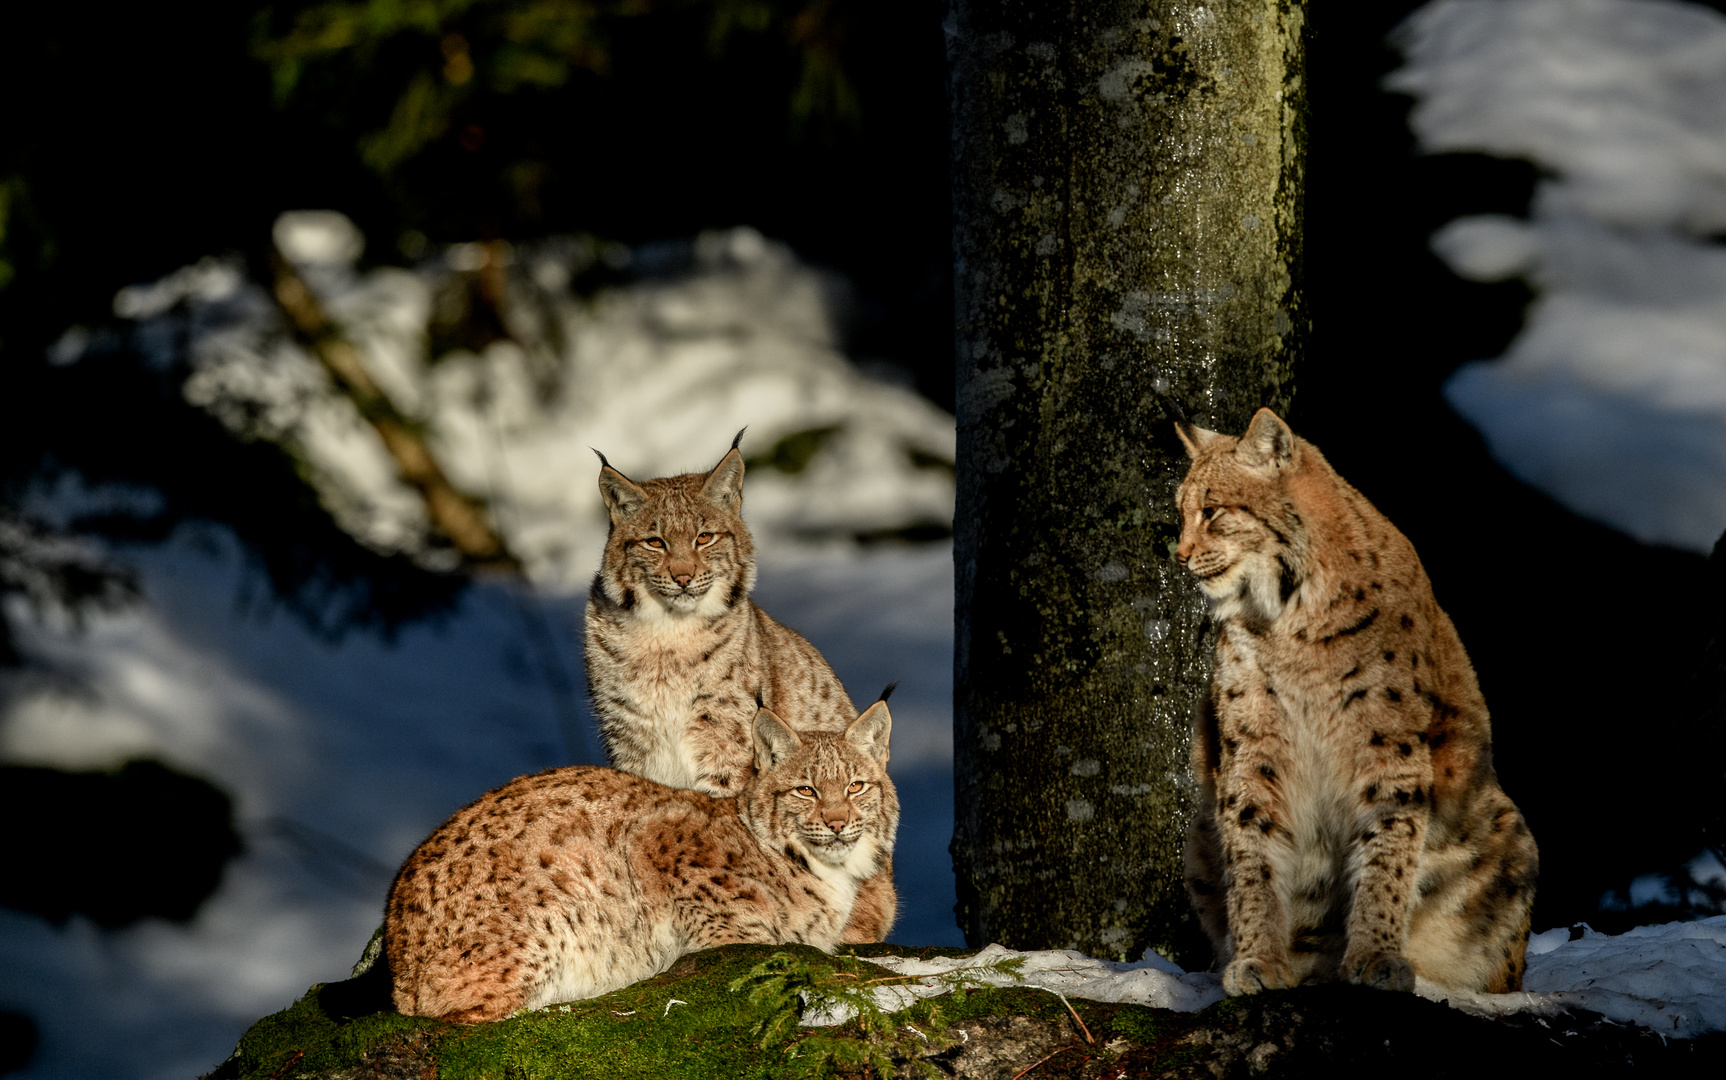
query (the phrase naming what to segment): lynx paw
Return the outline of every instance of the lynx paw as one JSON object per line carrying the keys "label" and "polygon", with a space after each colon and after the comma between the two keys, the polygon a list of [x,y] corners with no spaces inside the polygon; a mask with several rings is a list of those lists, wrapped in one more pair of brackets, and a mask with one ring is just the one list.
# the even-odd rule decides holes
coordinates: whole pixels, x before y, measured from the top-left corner
{"label": "lynx paw", "polygon": [[1251,995],[1264,990],[1289,988],[1295,985],[1296,977],[1291,967],[1286,961],[1254,956],[1245,956],[1237,959],[1228,964],[1223,973],[1223,988],[1229,996]]}
{"label": "lynx paw", "polygon": [[1378,989],[1411,992],[1415,987],[1415,973],[1411,963],[1399,953],[1377,952],[1346,956],[1340,968],[1343,979]]}

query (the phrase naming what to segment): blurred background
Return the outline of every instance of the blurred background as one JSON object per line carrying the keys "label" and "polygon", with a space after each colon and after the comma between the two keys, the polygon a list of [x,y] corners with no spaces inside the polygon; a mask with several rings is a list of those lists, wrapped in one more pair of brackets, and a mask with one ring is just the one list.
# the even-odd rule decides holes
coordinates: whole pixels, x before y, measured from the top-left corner
{"label": "blurred background", "polygon": [[[175,5],[8,6],[0,26],[0,795],[14,856],[0,884],[0,1069],[39,1077],[190,1076],[219,1064],[245,1026],[358,959],[398,861],[454,808],[523,771],[601,759],[583,691],[578,620],[605,531],[591,446],[633,477],[709,468],[746,424],[747,514],[760,546],[759,603],[820,646],[859,701],[898,678],[892,770],[906,808],[897,864],[906,907],[895,941],[958,945],[950,867],[953,413],[946,81],[940,0],[364,0],[266,5],[189,0]],[[1495,719],[1498,769],[1543,846],[1536,930],[1584,920],[1603,930],[1721,911],[1719,684],[1720,565],[1707,559],[1726,519],[1726,19],[1715,6],[1642,0],[1446,0],[1311,11],[1306,284],[1315,328],[1289,420],[1414,541],[1474,660]]]}

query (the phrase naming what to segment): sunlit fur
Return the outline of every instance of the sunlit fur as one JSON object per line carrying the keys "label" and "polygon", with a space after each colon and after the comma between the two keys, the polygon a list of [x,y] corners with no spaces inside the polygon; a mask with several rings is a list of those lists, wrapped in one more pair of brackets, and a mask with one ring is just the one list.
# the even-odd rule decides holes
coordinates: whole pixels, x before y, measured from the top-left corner
{"label": "sunlit fur", "polygon": [[753,541],[741,518],[743,460],[734,448],[711,473],[683,475],[634,483],[607,465],[602,467],[600,485],[611,518],[603,569],[594,584],[613,605],[651,620],[669,622],[664,616],[716,617],[743,601],[756,582]]}
{"label": "sunlit fur", "polygon": [[[737,798],[721,799],[608,769],[572,766],[517,779],[458,812],[415,851],[395,879],[387,906],[384,943],[400,1012],[464,1023],[500,1019],[518,1010],[602,994],[659,973],[689,951],[734,943],[800,943],[831,951],[840,943],[862,882],[879,872],[891,855],[900,811],[885,768],[892,719],[880,701],[842,732],[794,732],[769,710],[758,710],[753,743],[762,764]],[[796,794],[799,787],[816,791],[816,799]]]}
{"label": "sunlit fur", "polygon": [[900,808],[892,785],[883,783],[891,721],[885,702],[880,702],[860,716],[841,738],[811,733],[793,737],[806,752],[797,757],[794,768],[762,755],[792,752],[780,746],[757,742],[758,769],[771,769],[772,784],[757,784],[750,796],[755,821],[776,817],[794,838],[797,852],[807,860],[811,871],[836,886],[873,877],[886,866],[895,841]]}
{"label": "sunlit fur", "polygon": [[[820,652],[796,632],[779,624],[748,597],[757,576],[752,538],[742,516],[744,463],[736,444],[710,472],[634,481],[602,460],[598,485],[612,522],[602,564],[590,590],[584,630],[588,687],[610,765],[655,781],[719,796],[734,795],[753,767],[752,723],[759,703],[802,730],[843,731],[857,715],[853,702]],[[882,874],[864,886],[845,940],[856,943],[884,940],[896,916],[897,902],[889,863]]]}
{"label": "sunlit fur", "polygon": [[1193,462],[1176,496],[1182,524],[1175,555],[1210,601],[1219,630],[1213,684],[1197,718],[1192,763],[1200,794],[1186,853],[1187,886],[1233,995],[1334,977],[1397,990],[1412,988],[1416,975],[1453,988],[1498,992],[1519,987],[1539,856],[1525,822],[1499,785],[1492,765],[1490,724],[1473,669],[1408,540],[1271,411],[1261,409],[1239,439],[1183,424],[1176,428]]}

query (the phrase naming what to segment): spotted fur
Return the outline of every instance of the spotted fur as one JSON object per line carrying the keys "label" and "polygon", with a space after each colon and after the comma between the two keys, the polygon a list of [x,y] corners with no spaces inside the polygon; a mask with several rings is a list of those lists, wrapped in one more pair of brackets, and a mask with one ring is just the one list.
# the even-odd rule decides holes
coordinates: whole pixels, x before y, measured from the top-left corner
{"label": "spotted fur", "polygon": [[464,1023],[501,1019],[519,1009],[600,995],[663,971],[687,952],[732,943],[804,943],[829,951],[839,943],[861,883],[878,872],[893,848],[899,813],[895,790],[884,769],[892,718],[880,701],[841,732],[795,732],[770,711],[760,708],[753,724],[753,749],[759,763],[736,797],[723,799],[603,768],[567,767],[517,779],[459,811],[423,843],[401,868],[390,893],[383,935],[399,1011]]}
{"label": "spotted fur", "polygon": [[1176,559],[1196,577],[1220,626],[1213,681],[1194,734],[1193,765],[1201,794],[1186,850],[1187,887],[1234,995],[1334,978],[1407,991],[1417,975],[1449,987],[1499,993],[1520,988],[1538,860],[1534,837],[1495,777],[1488,712],[1466,653],[1409,541],[1274,413],[1262,408],[1239,439],[1187,425],[1176,426],[1193,462],[1176,496],[1182,520]]}
{"label": "spotted fur", "polygon": [[[632,482],[602,458],[598,483],[611,520],[602,566],[590,588],[585,621],[585,658],[589,691],[611,766],[661,783],[718,796],[733,796],[752,772],[752,724],[759,703],[792,721],[800,731],[843,731],[856,715],[855,706],[820,651],[794,631],[779,624],[748,597],[757,577],[752,539],[742,516],[743,457],[738,448],[742,433],[711,472]],[[852,943],[884,941],[897,913],[890,863],[883,874],[865,887],[844,940]]]}

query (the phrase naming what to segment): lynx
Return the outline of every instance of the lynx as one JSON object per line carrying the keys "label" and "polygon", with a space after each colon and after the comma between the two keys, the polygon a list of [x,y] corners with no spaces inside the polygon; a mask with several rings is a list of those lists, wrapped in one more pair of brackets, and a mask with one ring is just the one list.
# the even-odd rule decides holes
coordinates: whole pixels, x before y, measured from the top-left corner
{"label": "lynx", "polygon": [[[711,472],[632,482],[600,456],[599,487],[611,520],[602,566],[590,588],[585,621],[585,658],[589,690],[611,766],[661,783],[718,796],[732,796],[748,778],[753,760],[751,725],[758,703],[796,721],[800,730],[841,731],[857,713],[850,698],[821,653],[799,634],[777,623],[748,597],[757,577],[752,539],[742,517],[742,431]],[[889,862],[858,899],[846,942],[884,941],[897,912]]]}
{"label": "lynx", "polygon": [[795,732],[765,707],[754,716],[752,743],[757,767],[731,799],[675,788],[602,767],[566,767],[516,779],[457,812],[409,857],[390,890],[384,935],[396,1006],[403,1013],[466,1023],[500,1019],[520,1009],[603,994],[663,971],[686,952],[732,943],[806,943],[830,952],[839,942],[859,887],[893,848],[898,819],[896,794],[885,770],[891,718],[884,700],[863,713],[843,732]]}
{"label": "lynx", "polygon": [[1412,990],[1417,975],[1450,988],[1503,993],[1520,987],[1538,860],[1534,838],[1495,776],[1488,714],[1473,668],[1409,541],[1274,412],[1261,408],[1239,439],[1177,423],[1192,464],[1177,494],[1181,528],[1176,555],[1209,600],[1219,632],[1211,690],[1198,716],[1192,754],[1201,797],[1186,848],[1187,887],[1233,996],[1337,978],[1387,989]]}

